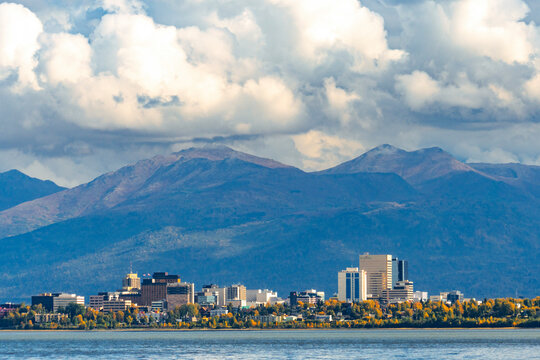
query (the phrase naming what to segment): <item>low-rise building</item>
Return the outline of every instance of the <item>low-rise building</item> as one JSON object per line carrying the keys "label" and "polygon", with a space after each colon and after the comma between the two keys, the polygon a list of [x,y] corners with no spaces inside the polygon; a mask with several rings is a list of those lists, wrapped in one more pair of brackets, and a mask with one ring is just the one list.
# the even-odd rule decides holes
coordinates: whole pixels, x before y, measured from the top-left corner
{"label": "low-rise building", "polygon": [[247,303],[246,300],[242,300],[238,299],[236,300],[229,300],[227,301],[228,305],[230,305],[234,308],[240,308],[247,307]]}
{"label": "low-rise building", "polygon": [[332,320],[332,315],[322,315],[319,314],[315,315],[315,320],[323,322],[331,322]]}
{"label": "low-rise building", "polygon": [[402,302],[409,301],[413,300],[414,296],[413,283],[414,282],[406,280],[404,281],[397,281],[393,289],[383,289],[381,295],[380,299],[382,303],[397,303]]}
{"label": "low-rise building", "polygon": [[446,301],[452,303],[452,304],[456,302],[457,301],[463,302],[464,295],[458,290],[453,290],[448,293],[446,297]]}
{"label": "low-rise building", "polygon": [[216,316],[220,316],[228,314],[228,309],[222,308],[218,308],[210,310],[210,316],[212,317]]}
{"label": "low-rise building", "polygon": [[63,318],[67,317],[67,315],[57,313],[53,313],[39,314],[39,313],[34,315],[34,321],[36,324],[41,323],[49,323],[54,322],[58,323]]}
{"label": "low-rise building", "polygon": [[4,304],[0,304],[0,318],[1,318],[7,315],[11,312],[13,312],[20,308],[21,304],[6,303]]}
{"label": "low-rise building", "polygon": [[154,312],[162,312],[166,310],[167,308],[167,302],[164,300],[161,300],[157,301],[153,301],[151,305],[151,310]]}
{"label": "low-rise building", "polygon": [[256,305],[271,303],[274,301],[277,301],[278,297],[277,292],[266,289],[262,290],[258,289],[256,290],[246,290],[246,299],[247,303],[251,304]]}
{"label": "low-rise building", "polygon": [[261,323],[279,323],[283,322],[283,316],[274,315],[272,314],[268,314],[270,315],[266,315],[256,316],[255,315],[254,320],[259,321],[261,321]]}
{"label": "low-rise building", "polygon": [[418,302],[425,302],[429,299],[428,294],[428,292],[420,291],[415,291],[413,295],[413,301]]}
{"label": "low-rise building", "polygon": [[121,292],[106,292],[104,293],[99,293],[98,295],[94,295],[90,296],[89,302],[89,306],[94,309],[100,311],[109,312],[124,311],[132,306],[132,301],[121,298]]}
{"label": "low-rise building", "polygon": [[319,302],[324,302],[324,292],[315,290],[316,289],[311,289],[306,291],[298,292],[291,292],[289,298],[289,302],[291,306],[296,306],[299,302],[311,304],[316,304]]}

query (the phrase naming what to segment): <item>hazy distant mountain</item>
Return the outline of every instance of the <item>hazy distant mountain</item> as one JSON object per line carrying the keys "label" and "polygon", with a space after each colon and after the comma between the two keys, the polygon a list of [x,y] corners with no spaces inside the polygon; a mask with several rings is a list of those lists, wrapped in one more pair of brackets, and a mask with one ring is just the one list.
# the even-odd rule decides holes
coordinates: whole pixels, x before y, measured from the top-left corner
{"label": "hazy distant mountain", "polygon": [[14,235],[0,240],[0,299],[27,297],[38,291],[79,291],[86,294],[118,287],[121,276],[130,266],[142,273],[160,270],[179,273],[182,278],[197,284],[243,282],[249,287],[268,287],[283,292],[316,286],[330,293],[337,290],[337,271],[358,263],[358,254],[387,252],[410,260],[410,277],[417,288],[431,291],[458,288],[473,296],[501,296],[514,294],[537,295],[540,289],[538,278],[540,250],[540,201],[531,189],[538,184],[533,175],[536,168],[521,168],[517,174],[527,180],[527,186],[502,179],[501,170],[490,170],[488,165],[464,164],[437,148],[408,152],[385,145],[327,171],[312,173],[222,147],[185,150],[168,156],[155,157],[101,176],[87,184],[23,204],[0,212],[0,233]]}
{"label": "hazy distant mountain", "polygon": [[46,179],[46,181],[30,177],[17,170],[11,170],[0,174],[0,211],[10,208],[24,202],[52,194],[65,189]]}

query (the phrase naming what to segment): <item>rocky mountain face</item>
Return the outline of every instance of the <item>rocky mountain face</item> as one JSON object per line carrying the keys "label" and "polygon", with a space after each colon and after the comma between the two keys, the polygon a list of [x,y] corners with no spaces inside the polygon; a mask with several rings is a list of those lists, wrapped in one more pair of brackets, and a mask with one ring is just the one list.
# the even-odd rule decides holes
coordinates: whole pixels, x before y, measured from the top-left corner
{"label": "rocky mountain face", "polygon": [[11,170],[6,172],[0,173],[0,211],[13,207],[19,204],[39,198],[64,190],[65,188],[58,186],[51,181],[45,181],[30,177],[17,170]]}
{"label": "rocky mountain face", "polygon": [[176,272],[199,287],[204,283],[245,283],[248,287],[277,289],[283,296],[289,291],[311,287],[320,288],[331,294],[337,290],[337,270],[357,264],[360,252],[388,253],[410,260],[410,277],[416,288],[431,291],[461,289],[471,296],[502,296],[515,294],[537,295],[539,290],[538,273],[540,211],[538,168],[520,165],[465,164],[438,148],[409,152],[385,144],[357,158],[322,172],[310,173],[271,160],[259,158],[223,147],[190,149],[166,156],[155,157],[101,176],[89,183],[0,211],[0,248],[4,261],[0,262],[0,299],[24,298],[41,291],[77,291],[87,294],[118,287],[121,278],[131,265],[141,273],[156,271]]}

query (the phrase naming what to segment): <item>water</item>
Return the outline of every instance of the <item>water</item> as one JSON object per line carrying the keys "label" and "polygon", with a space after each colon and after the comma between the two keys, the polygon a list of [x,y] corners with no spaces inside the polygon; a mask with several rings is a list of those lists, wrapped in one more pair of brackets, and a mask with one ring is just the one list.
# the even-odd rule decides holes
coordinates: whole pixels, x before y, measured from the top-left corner
{"label": "water", "polygon": [[180,358],[197,359],[230,359],[234,358],[253,359],[458,359],[540,359],[540,330],[347,330],[243,331],[199,331],[185,332],[163,331],[148,332],[134,331],[54,332],[0,332],[0,359],[75,359],[176,359]]}

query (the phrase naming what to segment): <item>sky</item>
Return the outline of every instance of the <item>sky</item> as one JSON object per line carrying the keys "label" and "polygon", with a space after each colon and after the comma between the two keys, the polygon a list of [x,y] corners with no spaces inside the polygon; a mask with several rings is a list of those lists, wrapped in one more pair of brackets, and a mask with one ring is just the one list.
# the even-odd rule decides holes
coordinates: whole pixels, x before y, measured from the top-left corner
{"label": "sky", "polygon": [[0,171],[16,168],[32,176],[52,180],[64,186],[74,186],[138,160],[206,144],[222,144],[263,157],[268,157],[309,171],[327,168],[359,155],[376,146],[387,143],[408,150],[438,146],[467,162],[540,164],[540,25],[540,3],[532,1],[514,0],[152,0],[51,1],[29,0],[0,2]]}

